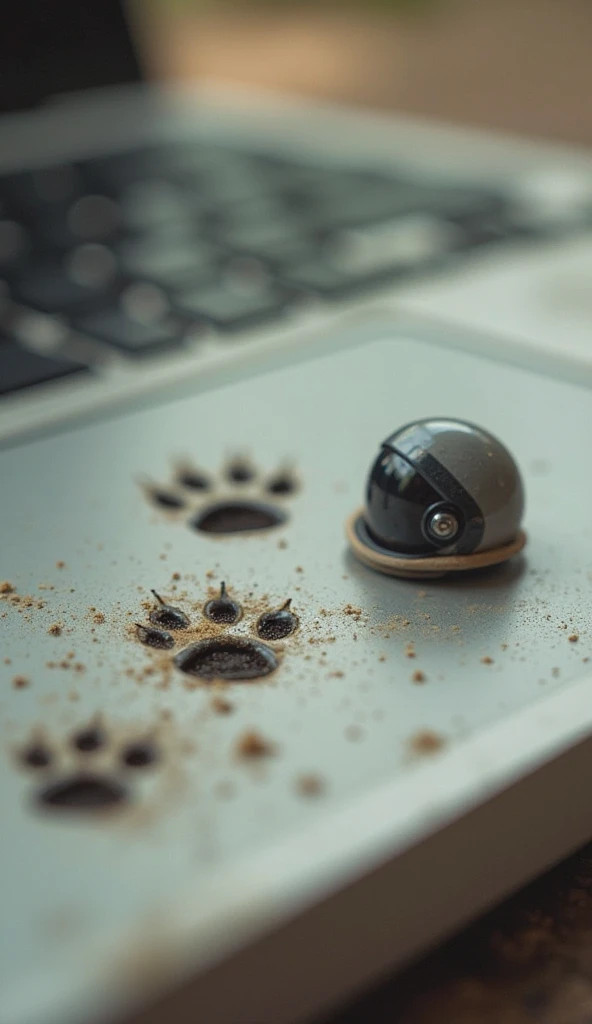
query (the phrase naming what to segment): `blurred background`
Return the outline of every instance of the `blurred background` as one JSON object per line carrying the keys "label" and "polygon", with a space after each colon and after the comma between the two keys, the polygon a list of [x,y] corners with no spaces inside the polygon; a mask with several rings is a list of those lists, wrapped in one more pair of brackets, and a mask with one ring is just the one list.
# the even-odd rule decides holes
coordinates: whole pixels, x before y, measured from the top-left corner
{"label": "blurred background", "polygon": [[321,0],[269,0],[257,3],[241,0],[133,0],[133,13],[150,75],[166,80],[212,77],[234,82],[432,117],[575,143],[592,143],[592,0],[363,0],[326,3]]}

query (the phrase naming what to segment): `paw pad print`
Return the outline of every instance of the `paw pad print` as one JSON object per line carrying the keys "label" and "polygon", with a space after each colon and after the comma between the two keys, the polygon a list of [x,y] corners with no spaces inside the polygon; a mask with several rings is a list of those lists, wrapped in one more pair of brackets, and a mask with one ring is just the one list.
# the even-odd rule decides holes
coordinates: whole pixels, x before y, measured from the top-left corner
{"label": "paw pad print", "polygon": [[20,765],[35,776],[38,783],[34,795],[34,802],[37,808],[49,812],[84,816],[122,809],[136,800],[136,776],[153,771],[160,764],[160,750],[152,738],[138,736],[116,745],[112,744],[107,729],[96,723],[90,723],[73,732],[64,744],[53,743],[44,738],[33,739],[19,751]]}
{"label": "paw pad print", "polygon": [[[207,600],[203,606],[201,623],[192,623],[183,609],[169,604],[156,592],[152,591],[156,603],[149,614],[147,623],[136,623],[137,637],[143,645],[162,651],[173,651],[180,643],[184,644],[172,657],[173,665],[182,672],[209,682],[216,680],[245,681],[261,679],[273,673],[279,666],[282,649],[276,645],[288,638],[298,629],[299,621],[291,607],[291,599],[286,600],[280,607],[264,611],[253,623],[247,625],[247,632],[239,634],[232,630],[244,617],[243,607],[226,589],[223,582],[218,595]],[[197,630],[206,634],[187,644],[190,633]]]}
{"label": "paw pad print", "polygon": [[214,478],[195,466],[185,463],[176,467],[168,484],[160,486],[148,482],[143,485],[147,498],[153,506],[185,521],[190,528],[203,534],[217,535],[244,534],[269,530],[282,525],[289,519],[288,504],[298,490],[298,481],[292,469],[280,468],[263,478],[252,462],[242,457],[234,457],[222,470],[218,477]]}

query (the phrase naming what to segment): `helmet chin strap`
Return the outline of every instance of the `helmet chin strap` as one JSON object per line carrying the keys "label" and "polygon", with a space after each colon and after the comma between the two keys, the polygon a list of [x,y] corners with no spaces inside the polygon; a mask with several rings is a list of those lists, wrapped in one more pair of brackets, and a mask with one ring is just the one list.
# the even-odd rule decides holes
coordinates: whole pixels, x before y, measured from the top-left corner
{"label": "helmet chin strap", "polygon": [[416,448],[412,455],[400,449],[397,445],[386,442],[385,446],[408,462],[435,491],[440,494],[446,507],[451,510],[461,528],[455,540],[447,539],[445,545],[439,544],[433,535],[428,535],[430,542],[439,546],[452,546],[455,554],[470,554],[478,548],[483,538],[485,523],[483,514],[477,503],[453,475],[433,456],[427,451]]}

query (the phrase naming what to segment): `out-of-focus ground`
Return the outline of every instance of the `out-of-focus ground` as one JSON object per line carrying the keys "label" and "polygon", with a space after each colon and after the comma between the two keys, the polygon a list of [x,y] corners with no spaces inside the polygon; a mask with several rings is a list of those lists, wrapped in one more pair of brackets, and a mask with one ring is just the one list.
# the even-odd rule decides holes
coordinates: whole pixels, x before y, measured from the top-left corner
{"label": "out-of-focus ground", "polygon": [[147,62],[152,74],[167,79],[207,76],[364,105],[390,109],[567,141],[592,143],[592,0],[438,0],[426,9],[396,14],[373,10],[361,0],[358,8],[336,4],[331,10],[320,4],[306,7],[243,3],[204,6],[197,0],[138,0]]}

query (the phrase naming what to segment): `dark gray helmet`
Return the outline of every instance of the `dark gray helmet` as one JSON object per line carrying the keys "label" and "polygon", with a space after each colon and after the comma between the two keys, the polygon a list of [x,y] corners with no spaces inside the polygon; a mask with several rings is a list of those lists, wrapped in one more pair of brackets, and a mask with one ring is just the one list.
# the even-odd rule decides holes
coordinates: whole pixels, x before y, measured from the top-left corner
{"label": "dark gray helmet", "polygon": [[406,425],[385,440],[368,477],[365,522],[372,541],[384,548],[408,556],[464,555],[496,548],[512,542],[518,534],[524,505],[523,487],[519,471],[509,451],[492,435],[472,424],[449,419],[428,419]]}

